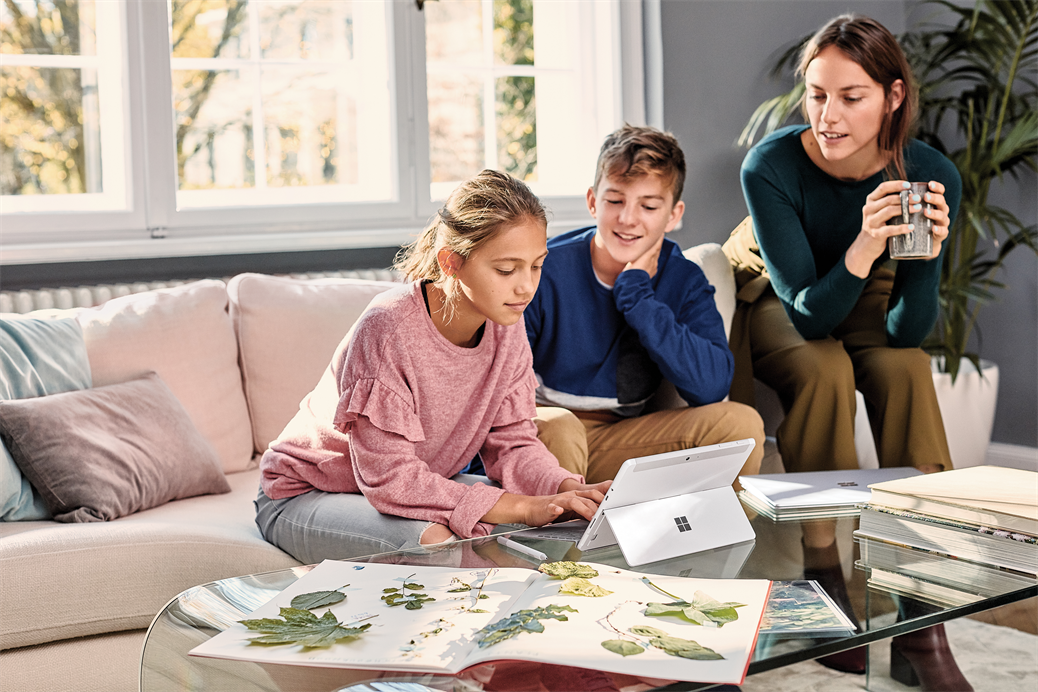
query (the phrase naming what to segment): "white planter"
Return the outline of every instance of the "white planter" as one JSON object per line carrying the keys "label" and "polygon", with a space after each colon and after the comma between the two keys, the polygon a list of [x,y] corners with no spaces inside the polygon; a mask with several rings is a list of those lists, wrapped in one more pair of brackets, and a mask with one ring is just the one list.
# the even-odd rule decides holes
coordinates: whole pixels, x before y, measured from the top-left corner
{"label": "white planter", "polygon": [[992,362],[981,359],[982,373],[978,373],[973,364],[963,357],[958,376],[953,387],[950,374],[937,372],[936,360],[932,361],[934,384],[954,467],[961,468],[985,464],[993,426],[996,404],[999,376],[998,366]]}

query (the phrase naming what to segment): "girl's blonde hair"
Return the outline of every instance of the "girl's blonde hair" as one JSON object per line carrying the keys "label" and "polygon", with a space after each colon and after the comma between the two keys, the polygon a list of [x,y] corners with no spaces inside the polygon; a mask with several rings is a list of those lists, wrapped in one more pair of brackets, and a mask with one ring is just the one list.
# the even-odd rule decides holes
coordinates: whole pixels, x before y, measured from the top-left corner
{"label": "girl's blonde hair", "polygon": [[507,174],[487,169],[459,185],[452,193],[431,222],[414,242],[404,247],[397,256],[394,268],[403,273],[409,281],[430,280],[446,293],[448,310],[452,310],[457,294],[456,280],[444,274],[436,257],[441,248],[446,248],[466,260],[505,226],[513,226],[527,220],[532,220],[546,227],[547,215],[545,208],[525,183]]}
{"label": "girl's blonde hair", "polygon": [[[916,122],[918,106],[918,88],[908,61],[896,38],[880,23],[870,18],[854,14],[844,14],[833,19],[820,29],[802,49],[797,74],[802,80],[810,62],[826,47],[835,46],[847,57],[862,67],[871,78],[882,86],[888,100],[891,96],[893,82],[900,80],[904,83],[905,95],[899,109],[885,114],[878,137],[878,145],[881,151],[890,153],[892,157],[885,171],[887,179],[907,179],[903,152]],[[806,118],[806,94],[801,104]]]}

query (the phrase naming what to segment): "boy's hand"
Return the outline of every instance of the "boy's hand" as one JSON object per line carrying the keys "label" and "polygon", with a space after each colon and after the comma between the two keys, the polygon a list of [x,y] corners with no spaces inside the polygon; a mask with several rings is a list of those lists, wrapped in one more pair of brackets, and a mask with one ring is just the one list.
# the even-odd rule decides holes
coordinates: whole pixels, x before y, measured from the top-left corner
{"label": "boy's hand", "polygon": [[658,265],[658,260],[661,253],[664,237],[662,234],[658,241],[644,254],[626,265],[623,271],[634,269],[640,269],[647,272],[650,278],[654,277],[656,273]]}

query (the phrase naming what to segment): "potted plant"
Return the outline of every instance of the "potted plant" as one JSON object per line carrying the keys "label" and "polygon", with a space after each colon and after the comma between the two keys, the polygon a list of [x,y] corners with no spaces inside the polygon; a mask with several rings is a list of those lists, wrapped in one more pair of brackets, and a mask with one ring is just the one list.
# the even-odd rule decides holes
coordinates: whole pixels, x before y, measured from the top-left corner
{"label": "potted plant", "polygon": [[[1007,174],[1015,177],[1025,168],[1038,171],[1038,92],[1033,67],[1038,49],[1038,0],[977,0],[973,7],[963,7],[947,0],[929,0],[951,20],[938,25],[921,25],[899,37],[920,86],[920,112],[917,137],[942,152],[956,165],[964,186],[959,212],[944,249],[940,289],[940,316],[934,331],[922,346],[933,356],[935,384],[954,463],[959,467],[982,463],[990,440],[997,389],[998,368],[970,348],[980,309],[1004,288],[997,275],[1008,254],[1022,245],[1038,254],[1038,227],[1022,223],[1012,213],[989,202],[990,185]],[[760,104],[737,142],[748,147],[758,132],[771,133],[798,112],[804,89],[800,82],[790,91]],[[808,36],[782,54],[771,74],[778,76],[790,73]]]}

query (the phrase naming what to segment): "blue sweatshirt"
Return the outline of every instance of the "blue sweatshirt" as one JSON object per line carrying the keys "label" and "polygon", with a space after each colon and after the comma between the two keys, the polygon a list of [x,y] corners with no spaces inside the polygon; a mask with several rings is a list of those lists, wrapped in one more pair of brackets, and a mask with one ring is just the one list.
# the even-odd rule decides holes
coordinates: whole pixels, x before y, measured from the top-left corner
{"label": "blue sweatshirt", "polygon": [[524,315],[538,379],[538,403],[580,410],[612,410],[623,416],[637,416],[664,378],[674,384],[682,397],[692,405],[718,402],[728,394],[733,371],[733,357],[728,347],[722,319],[714,302],[712,288],[699,266],[683,257],[677,243],[665,239],[654,278],[641,270],[622,271],[612,289],[604,286],[593,272],[590,245],[597,228],[588,227],[550,238],[539,289]]}

